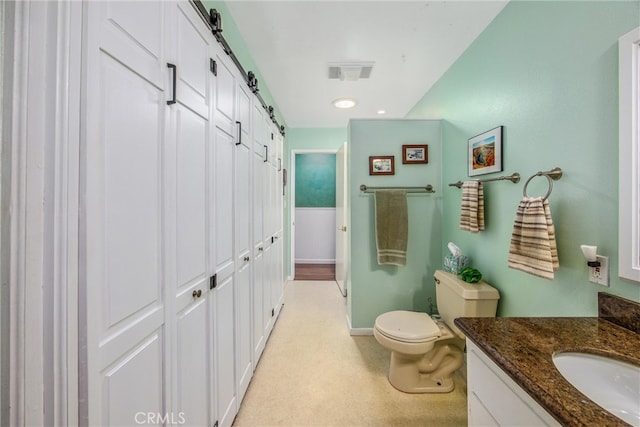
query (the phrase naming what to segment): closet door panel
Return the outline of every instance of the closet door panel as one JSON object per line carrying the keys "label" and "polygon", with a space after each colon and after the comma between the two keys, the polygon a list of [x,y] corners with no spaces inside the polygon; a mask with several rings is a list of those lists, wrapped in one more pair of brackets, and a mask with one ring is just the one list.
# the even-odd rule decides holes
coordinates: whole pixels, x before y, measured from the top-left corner
{"label": "closet door panel", "polygon": [[235,315],[234,304],[234,284],[233,275],[217,286],[215,296],[215,318],[214,323],[216,343],[215,359],[217,363],[216,368],[216,390],[217,410],[220,426],[230,426],[237,411],[235,368],[235,337],[234,319]]}
{"label": "closet door panel", "polygon": [[177,276],[178,292],[182,287],[191,285],[196,280],[203,279],[207,274],[206,252],[207,248],[207,212],[206,163],[207,156],[208,126],[207,120],[183,107],[176,107],[176,140],[177,150],[175,162],[177,171],[176,187],[177,191],[176,203],[177,217],[177,235],[176,242]]}
{"label": "closet door panel", "polygon": [[104,89],[102,95],[102,130],[100,138],[101,152],[96,152],[104,169],[90,171],[103,176],[96,176],[102,183],[97,182],[95,212],[97,222],[92,230],[104,245],[102,264],[105,295],[105,327],[110,327],[131,316],[143,308],[159,301],[161,291],[160,287],[161,231],[160,227],[161,209],[161,153],[162,129],[159,125],[163,120],[162,93],[143,79],[107,56],[103,56]]}
{"label": "closet door panel", "polygon": [[163,375],[167,368],[163,261],[164,249],[163,229],[165,130],[168,115],[164,87],[167,66],[163,62],[164,6],[161,2],[147,5],[122,3],[90,2],[86,6],[86,63],[86,83],[85,134],[82,141],[81,174],[81,194],[83,209],[80,213],[80,260],[81,294],[87,298],[81,302],[80,321],[81,341],[86,353],[81,354],[81,387],[86,388],[87,396],[80,404],[83,423],[95,425],[133,425],[137,411],[164,413],[168,407]]}
{"label": "closet door panel", "polygon": [[[216,263],[217,267],[216,272],[233,265],[233,226],[234,222],[233,211],[234,206],[233,169],[234,154],[235,146],[231,136],[217,127],[216,134],[215,150],[216,152],[215,187],[216,215],[215,214],[216,252]],[[222,280],[226,277],[218,277]]]}
{"label": "closet door panel", "polygon": [[210,367],[208,341],[205,331],[208,323],[206,298],[197,298],[195,302],[177,316],[176,364],[178,373],[176,385],[176,417],[181,413],[184,422],[179,424],[191,426],[204,426],[209,425],[209,387],[211,371]]}
{"label": "closet door panel", "polygon": [[251,315],[251,279],[252,261],[251,238],[251,168],[251,142],[250,135],[251,123],[250,116],[251,106],[250,95],[241,83],[237,89],[237,120],[243,124],[236,129],[241,134],[236,138],[234,175],[235,183],[234,201],[235,207],[235,239],[236,263],[237,267],[236,276],[236,356],[238,401],[241,401],[249,384],[252,372]]}
{"label": "closet door panel", "polygon": [[216,87],[216,99],[215,103],[216,109],[216,126],[230,135],[235,135],[235,79],[234,74],[225,61],[219,54],[216,57],[217,66]]}
{"label": "closet door panel", "polygon": [[163,367],[161,362],[163,344],[160,331],[155,331],[137,346],[106,368],[102,385],[103,412],[99,422],[91,423],[91,425],[118,426],[135,425],[137,420],[145,420],[139,414],[156,413],[163,408],[163,388],[161,380]]}
{"label": "closet door panel", "polygon": [[177,4],[175,40],[178,46],[176,62],[178,66],[178,74],[176,92],[177,100],[203,117],[209,117],[209,102],[208,89],[210,78],[209,60],[211,55],[211,37],[190,4],[186,2]]}
{"label": "closet door panel", "polygon": [[165,8],[161,2],[112,1],[108,2],[94,2],[91,6],[91,13],[99,14],[100,26],[100,47],[103,52],[113,57],[158,87],[163,87],[164,68],[167,66],[163,62]]}

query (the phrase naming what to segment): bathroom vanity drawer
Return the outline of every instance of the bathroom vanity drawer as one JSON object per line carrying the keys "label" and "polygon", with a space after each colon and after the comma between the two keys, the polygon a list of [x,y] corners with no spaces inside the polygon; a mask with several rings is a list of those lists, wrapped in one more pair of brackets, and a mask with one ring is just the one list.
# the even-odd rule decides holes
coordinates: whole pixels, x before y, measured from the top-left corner
{"label": "bathroom vanity drawer", "polygon": [[559,423],[512,380],[471,341],[467,339],[468,375],[468,422],[470,426],[490,425],[507,426],[559,426]]}

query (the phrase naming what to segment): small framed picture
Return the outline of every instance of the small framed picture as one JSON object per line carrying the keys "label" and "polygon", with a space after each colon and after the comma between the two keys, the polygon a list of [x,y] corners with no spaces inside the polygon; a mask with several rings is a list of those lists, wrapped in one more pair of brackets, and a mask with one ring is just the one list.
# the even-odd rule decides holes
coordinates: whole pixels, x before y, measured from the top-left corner
{"label": "small framed picture", "polygon": [[403,154],[402,163],[405,164],[424,164],[428,163],[428,145],[402,145],[402,156]]}
{"label": "small framed picture", "polygon": [[394,156],[369,156],[369,175],[394,175],[395,171]]}
{"label": "small framed picture", "polygon": [[474,137],[468,140],[468,175],[473,176],[502,171],[502,138],[503,126],[499,126]]}

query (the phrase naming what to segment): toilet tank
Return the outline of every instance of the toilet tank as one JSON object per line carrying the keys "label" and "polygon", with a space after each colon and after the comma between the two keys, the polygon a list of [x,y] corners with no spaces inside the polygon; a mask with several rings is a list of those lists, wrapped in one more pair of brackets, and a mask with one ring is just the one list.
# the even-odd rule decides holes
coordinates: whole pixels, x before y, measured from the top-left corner
{"label": "toilet tank", "polygon": [[499,298],[499,291],[487,283],[483,280],[477,283],[467,283],[454,274],[438,270],[434,273],[434,278],[436,285],[436,298],[438,311],[446,325],[457,335],[461,338],[464,338],[464,334],[460,331],[454,323],[454,319],[460,317],[495,317]]}

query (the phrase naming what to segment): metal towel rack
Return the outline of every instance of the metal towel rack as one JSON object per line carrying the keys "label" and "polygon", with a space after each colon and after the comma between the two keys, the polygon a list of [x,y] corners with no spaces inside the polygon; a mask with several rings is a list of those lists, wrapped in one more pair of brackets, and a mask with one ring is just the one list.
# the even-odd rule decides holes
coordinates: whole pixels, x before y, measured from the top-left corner
{"label": "metal towel rack", "polygon": [[[508,180],[515,184],[519,182],[521,177],[519,173],[516,172],[511,175],[507,176],[503,176],[481,180],[478,181],[483,182],[488,182],[495,181]],[[455,183],[451,183],[447,184],[450,186],[454,186],[458,188],[460,188],[463,186],[463,182],[459,181]]]}
{"label": "metal towel rack", "polygon": [[369,187],[363,184],[360,187],[360,191],[367,193],[371,193],[377,190],[405,190],[409,193],[435,193],[433,186],[429,184],[425,186],[419,187]]}
{"label": "metal towel rack", "polygon": [[557,181],[563,176],[563,172],[561,168],[556,167],[548,171],[539,171],[535,174],[530,177],[525,183],[523,190],[523,196],[529,197],[526,192],[529,182],[534,178],[538,176],[545,176],[548,180],[548,190],[542,200],[546,200],[551,193],[553,188],[553,181]]}

